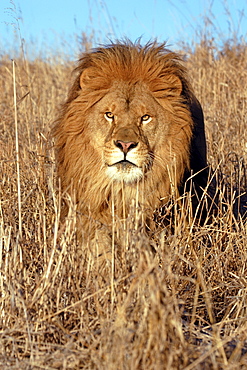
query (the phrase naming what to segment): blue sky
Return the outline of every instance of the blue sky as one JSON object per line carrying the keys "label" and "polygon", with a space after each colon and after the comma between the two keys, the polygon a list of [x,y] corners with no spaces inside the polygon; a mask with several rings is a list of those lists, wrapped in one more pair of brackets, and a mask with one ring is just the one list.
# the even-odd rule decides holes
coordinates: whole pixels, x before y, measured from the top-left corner
{"label": "blue sky", "polygon": [[[109,40],[120,39],[126,36],[133,40],[141,36],[144,42],[155,37],[160,41],[167,41],[170,47],[176,47],[179,42],[187,42],[198,41],[200,32],[209,32],[219,42],[224,38],[232,38],[234,33],[246,39],[247,29],[247,0],[132,0],[4,0],[0,0],[0,54],[18,44],[22,37],[25,41],[26,47],[37,53],[45,49],[53,52],[62,48],[64,52],[73,55],[77,47],[76,36],[80,36],[83,32],[92,37],[93,44],[104,43]],[[204,20],[207,16],[213,23],[205,25]]]}

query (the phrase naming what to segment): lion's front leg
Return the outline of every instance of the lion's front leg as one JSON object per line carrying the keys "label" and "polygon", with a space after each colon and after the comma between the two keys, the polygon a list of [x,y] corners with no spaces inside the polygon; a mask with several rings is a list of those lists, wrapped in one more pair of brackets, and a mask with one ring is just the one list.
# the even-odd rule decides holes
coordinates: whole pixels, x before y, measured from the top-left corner
{"label": "lion's front leg", "polygon": [[95,230],[95,234],[93,237],[90,242],[90,250],[93,256],[96,258],[111,260],[112,256],[111,257],[112,251],[112,240],[111,236],[108,231],[107,231],[103,229],[97,229]]}
{"label": "lion's front leg", "polygon": [[108,265],[110,267],[112,260],[112,239],[111,234],[109,230],[106,226],[102,225],[95,225],[94,222],[89,223],[80,217],[77,222],[77,236],[79,243],[83,249],[83,253],[85,257],[90,263],[99,268],[100,267]]}

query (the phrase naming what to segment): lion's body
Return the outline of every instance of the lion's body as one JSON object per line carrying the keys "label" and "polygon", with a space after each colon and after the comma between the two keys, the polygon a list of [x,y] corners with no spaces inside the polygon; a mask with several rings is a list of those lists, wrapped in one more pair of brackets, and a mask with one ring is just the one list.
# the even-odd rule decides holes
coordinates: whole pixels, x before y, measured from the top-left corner
{"label": "lion's body", "polygon": [[[205,141],[203,126],[203,118],[199,119],[198,128],[202,127],[202,143],[193,137],[195,115],[200,114],[200,106],[194,97],[184,69],[177,55],[166,50],[163,45],[150,44],[143,47],[128,43],[115,44],[84,54],[77,69],[78,75],[72,87],[68,98],[54,127],[54,133],[57,152],[58,170],[63,190],[74,196],[80,220],[78,226],[80,233],[93,233],[104,224],[111,230],[113,212],[119,220],[125,220],[134,201],[142,210],[146,224],[151,224],[153,211],[166,203],[171,194],[176,194],[190,168],[191,143],[193,139],[195,150],[204,151]],[[202,152],[202,159],[199,170],[206,165],[205,154]]]}

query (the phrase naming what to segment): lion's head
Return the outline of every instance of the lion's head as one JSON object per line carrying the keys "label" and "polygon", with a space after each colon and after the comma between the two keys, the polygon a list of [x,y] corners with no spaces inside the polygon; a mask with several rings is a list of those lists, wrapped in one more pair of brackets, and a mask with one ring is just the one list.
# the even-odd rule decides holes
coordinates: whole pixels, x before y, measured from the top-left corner
{"label": "lion's head", "polygon": [[57,148],[58,170],[62,181],[63,189],[75,195],[79,213],[84,216],[88,212],[98,221],[109,224],[111,219],[111,200],[114,200],[115,213],[121,217],[128,212],[129,205],[138,192],[143,191],[138,200],[143,203],[147,218],[151,216],[153,210],[166,202],[170,194],[178,189],[186,171],[190,166],[190,149],[194,124],[191,106],[195,100],[183,66],[178,55],[165,49],[164,45],[149,43],[145,47],[127,42],[114,44],[96,49],[83,55],[76,70],[77,76],[54,128],[55,143]]}

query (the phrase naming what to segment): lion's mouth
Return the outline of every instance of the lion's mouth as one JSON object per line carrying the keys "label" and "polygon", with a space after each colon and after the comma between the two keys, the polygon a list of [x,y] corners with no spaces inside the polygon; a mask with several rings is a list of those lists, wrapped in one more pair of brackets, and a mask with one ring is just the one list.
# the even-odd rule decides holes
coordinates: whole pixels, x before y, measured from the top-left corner
{"label": "lion's mouth", "polygon": [[123,160],[119,161],[110,165],[107,166],[110,167],[116,166],[121,168],[122,169],[126,169],[126,168],[134,166],[134,167],[138,167],[137,165],[132,162],[131,162],[127,160]]}

